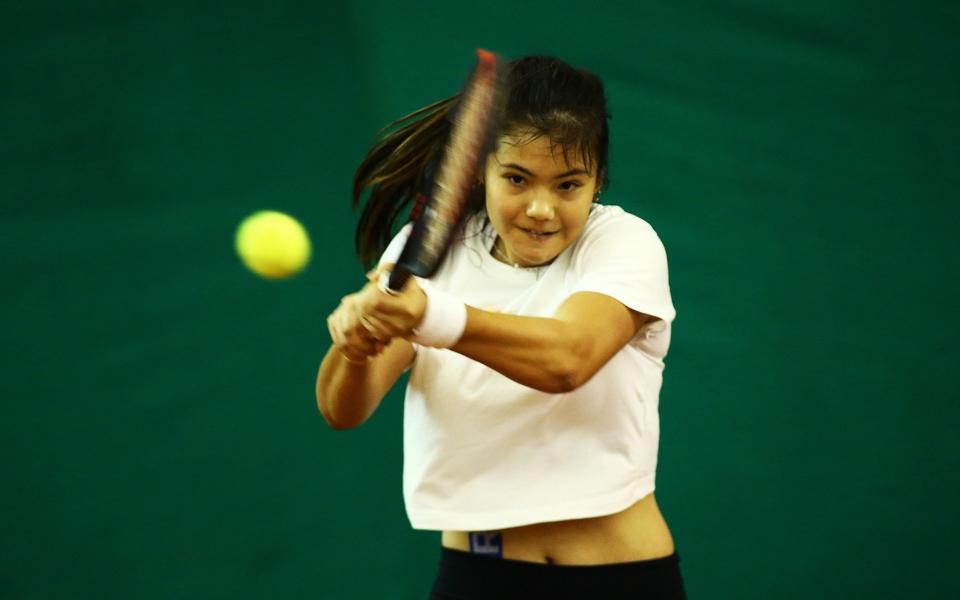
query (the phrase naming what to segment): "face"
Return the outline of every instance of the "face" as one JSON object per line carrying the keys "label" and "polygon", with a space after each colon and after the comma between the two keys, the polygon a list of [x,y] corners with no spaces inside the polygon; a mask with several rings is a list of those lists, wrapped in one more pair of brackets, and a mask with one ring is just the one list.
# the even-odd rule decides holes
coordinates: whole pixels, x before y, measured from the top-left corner
{"label": "face", "polygon": [[568,163],[561,147],[551,147],[551,141],[546,135],[531,140],[515,136],[503,136],[496,151],[488,158],[484,175],[487,213],[498,235],[493,254],[500,261],[527,267],[549,264],[565,249],[579,238],[585,226],[595,194],[600,184],[596,174],[588,172],[582,159],[571,156]]}

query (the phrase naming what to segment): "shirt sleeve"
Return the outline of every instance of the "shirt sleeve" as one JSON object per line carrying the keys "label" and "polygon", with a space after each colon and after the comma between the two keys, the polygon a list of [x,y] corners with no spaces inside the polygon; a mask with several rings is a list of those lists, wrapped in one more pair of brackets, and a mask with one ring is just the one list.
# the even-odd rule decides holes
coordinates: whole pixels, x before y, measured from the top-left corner
{"label": "shirt sleeve", "polygon": [[663,244],[651,226],[640,218],[625,212],[609,217],[603,216],[595,223],[588,224],[575,254],[573,267],[577,278],[573,292],[589,291],[611,296],[632,310],[655,317],[669,323],[676,315],[669,288],[667,258]]}

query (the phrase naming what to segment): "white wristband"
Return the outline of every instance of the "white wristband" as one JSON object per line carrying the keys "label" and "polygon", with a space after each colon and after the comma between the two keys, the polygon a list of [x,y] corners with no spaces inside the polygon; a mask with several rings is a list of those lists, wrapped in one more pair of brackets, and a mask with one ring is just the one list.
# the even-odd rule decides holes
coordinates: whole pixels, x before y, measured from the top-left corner
{"label": "white wristband", "polygon": [[450,348],[458,342],[464,331],[467,318],[466,305],[456,296],[435,288],[427,282],[418,278],[417,281],[426,296],[427,302],[423,318],[420,323],[413,331],[415,335],[410,340],[420,345],[438,348]]}

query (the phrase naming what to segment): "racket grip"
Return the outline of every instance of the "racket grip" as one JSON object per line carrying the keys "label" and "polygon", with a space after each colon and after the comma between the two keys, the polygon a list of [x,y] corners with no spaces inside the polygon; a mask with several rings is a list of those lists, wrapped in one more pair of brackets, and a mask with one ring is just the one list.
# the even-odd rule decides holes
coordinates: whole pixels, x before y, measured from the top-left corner
{"label": "racket grip", "polygon": [[385,279],[381,277],[380,288],[384,291],[391,294],[397,294],[403,289],[404,285],[411,275],[409,271],[397,265],[394,268]]}

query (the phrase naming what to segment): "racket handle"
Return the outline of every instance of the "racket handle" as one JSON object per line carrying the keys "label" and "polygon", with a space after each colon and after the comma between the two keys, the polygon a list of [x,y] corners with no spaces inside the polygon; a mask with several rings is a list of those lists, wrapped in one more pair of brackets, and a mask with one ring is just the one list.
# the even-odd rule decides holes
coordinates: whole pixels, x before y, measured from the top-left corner
{"label": "racket handle", "polygon": [[403,289],[404,285],[411,275],[409,271],[397,265],[389,274],[386,279],[381,278],[380,284],[380,288],[384,291],[391,294],[397,294]]}

